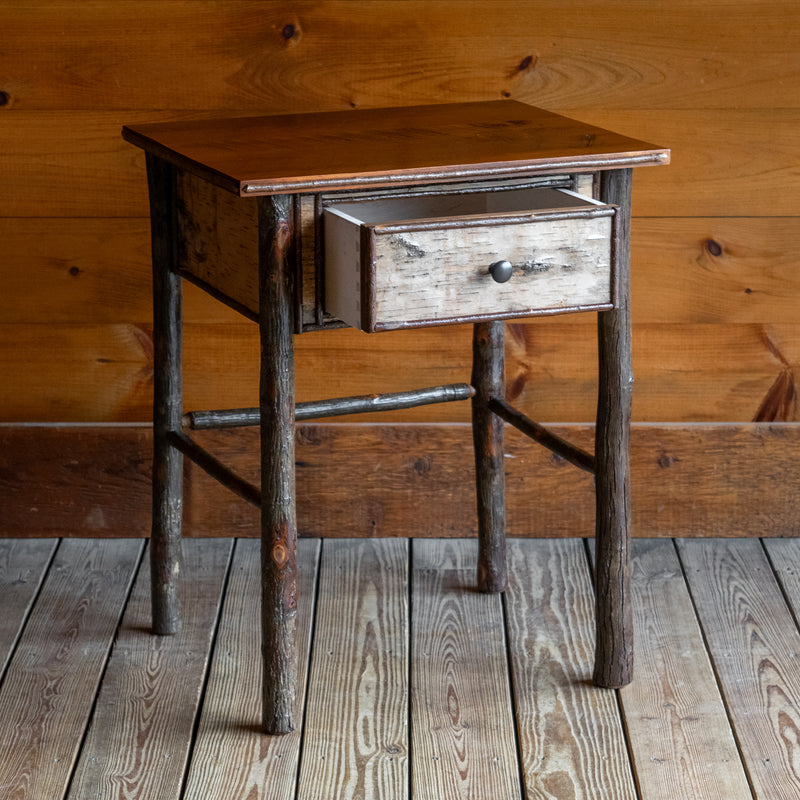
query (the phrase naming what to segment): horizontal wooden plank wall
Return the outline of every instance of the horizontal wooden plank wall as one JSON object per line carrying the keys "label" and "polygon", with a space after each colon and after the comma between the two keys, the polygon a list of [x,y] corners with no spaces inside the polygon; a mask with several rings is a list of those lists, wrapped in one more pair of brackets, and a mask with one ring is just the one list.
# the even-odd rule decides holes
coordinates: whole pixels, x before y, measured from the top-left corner
{"label": "horizontal wooden plank wall", "polygon": [[[143,154],[120,139],[122,123],[215,116],[314,111],[511,97],[670,147],[674,157],[670,167],[638,170],[634,185],[633,298],[636,387],[633,418],[640,423],[685,423],[687,441],[697,441],[692,423],[792,422],[798,419],[796,375],[800,359],[800,273],[796,268],[800,168],[795,140],[800,122],[800,5],[790,0],[754,4],[749,0],[669,0],[646,9],[631,0],[599,3],[557,0],[364,0],[285,3],[274,0],[95,0],[66,4],[48,0],[0,3],[4,45],[0,54],[0,242],[0,421],[143,423],[151,418],[152,364],[148,223]],[[470,330],[461,327],[368,336],[352,331],[302,336],[297,341],[299,399],[405,389],[468,379]],[[594,415],[595,316],[579,315],[511,325],[507,338],[508,394],[524,412],[541,421],[591,422]],[[256,404],[258,347],[254,326],[187,286],[185,394],[189,408]],[[710,451],[758,493],[763,479],[750,473],[740,427],[714,436]],[[466,422],[468,403],[390,413],[382,423]],[[759,434],[782,464],[787,434]],[[696,520],[688,510],[678,527],[691,531]]]}
{"label": "horizontal wooden plank wall", "polygon": [[[469,424],[380,424],[301,424],[295,449],[298,468],[298,523],[301,535],[331,537],[462,537],[476,534],[475,496]],[[800,423],[779,423],[755,425],[699,424],[634,425],[631,437],[633,530],[638,537],[800,536],[795,488],[800,480],[800,468],[794,455],[800,447]],[[43,537],[140,537],[149,535],[151,438],[149,425],[120,426],[0,426],[0,495],[3,499],[0,536]],[[594,533],[593,478],[509,429],[506,436],[508,531],[511,536],[588,536]],[[259,536],[257,511],[191,465],[187,465],[183,532],[190,537]],[[254,429],[196,432],[196,439],[250,480],[258,477],[258,431]],[[563,437],[591,449],[592,426],[570,425],[555,428]]]}

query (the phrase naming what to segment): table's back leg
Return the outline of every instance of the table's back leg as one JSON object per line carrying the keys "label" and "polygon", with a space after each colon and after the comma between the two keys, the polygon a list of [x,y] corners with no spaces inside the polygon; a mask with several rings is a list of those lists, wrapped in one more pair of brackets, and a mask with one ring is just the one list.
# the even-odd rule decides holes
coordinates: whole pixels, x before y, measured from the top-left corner
{"label": "table's back leg", "polygon": [[150,198],[153,276],[154,409],[153,414],[154,436],[152,533],[150,544],[153,633],[174,634],[180,630],[181,622],[179,594],[183,492],[183,455],[169,444],[169,433],[180,431],[182,416],[181,337],[181,280],[175,270],[175,170],[171,165],[148,153],[147,158],[148,185]]}
{"label": "table's back leg", "polygon": [[504,398],[504,324],[501,320],[474,324],[472,382],[475,392],[472,402],[473,437],[475,454],[479,548],[477,577],[479,590],[487,592],[500,592],[505,590],[507,582],[505,536],[505,498],[503,421],[488,409],[490,396]]}
{"label": "table's back leg", "polygon": [[631,681],[633,666],[633,629],[630,578],[630,484],[629,437],[633,382],[631,349],[629,228],[630,222],[631,169],[603,172],[601,179],[601,200],[619,205],[618,235],[615,245],[619,298],[618,308],[600,313],[598,322],[599,388],[596,434],[596,545],[597,640],[594,679],[597,685],[609,688],[624,686]]}
{"label": "table's back leg", "polygon": [[294,726],[297,668],[295,635],[296,621],[296,544],[294,371],[292,281],[291,253],[293,241],[292,197],[288,196],[259,197],[259,244],[261,367],[260,402],[261,425],[262,545],[262,646],[264,661],[263,686],[263,728],[265,733],[280,734],[292,731]]}

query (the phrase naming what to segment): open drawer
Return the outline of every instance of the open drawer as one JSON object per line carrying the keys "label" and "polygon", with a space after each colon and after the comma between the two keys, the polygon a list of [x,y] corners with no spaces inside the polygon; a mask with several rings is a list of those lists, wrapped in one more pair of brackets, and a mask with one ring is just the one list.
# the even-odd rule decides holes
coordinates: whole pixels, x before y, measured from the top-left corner
{"label": "open drawer", "polygon": [[326,311],[352,326],[369,332],[427,325],[561,313],[569,311],[609,309],[617,302],[613,260],[617,209],[565,189],[527,188],[458,194],[343,200],[327,204],[324,213]]}

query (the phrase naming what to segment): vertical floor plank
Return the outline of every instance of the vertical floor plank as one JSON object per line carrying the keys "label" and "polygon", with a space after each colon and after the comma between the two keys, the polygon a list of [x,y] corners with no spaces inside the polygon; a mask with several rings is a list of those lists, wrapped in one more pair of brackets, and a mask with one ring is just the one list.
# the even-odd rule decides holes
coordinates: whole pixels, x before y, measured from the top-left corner
{"label": "vertical floor plank", "polygon": [[635,800],[636,794],[615,691],[599,689],[592,684],[594,645],[594,591],[582,540],[513,540],[508,541],[509,583],[506,598],[510,655],[513,673],[515,705],[526,795],[529,800],[568,798],[572,800]]}
{"label": "vertical floor plank", "polygon": [[92,707],[96,692],[144,545],[142,541],[73,539],[62,542],[16,649],[0,693],[0,797],[18,800],[59,800],[65,791]]}
{"label": "vertical floor plank", "polygon": [[400,539],[326,540],[323,546],[320,579],[298,800],[406,800],[408,793],[408,541]]}
{"label": "vertical floor plank", "polygon": [[633,758],[642,800],[691,800],[695,798],[718,798],[726,800],[750,800],[752,796],[679,562],[671,540],[634,540],[632,566],[635,636],[635,673],[633,682],[620,692]]}
{"label": "vertical floor plank", "polygon": [[10,657],[44,577],[54,551],[58,543],[57,539],[9,540],[0,540],[0,597],[2,597],[2,614],[0,614],[0,679],[4,673]]}
{"label": "vertical floor plank", "polygon": [[155,636],[151,634],[150,575],[147,563],[140,570],[103,682],[94,714],[69,793],[70,800],[118,798],[123,788],[132,796],[172,800],[178,797],[182,785],[217,616],[233,543],[231,539],[187,540],[182,541],[183,559],[180,590],[183,610],[182,629],[177,635]]}
{"label": "vertical floor plank", "polygon": [[791,538],[787,539],[766,539],[762,540],[773,570],[780,584],[796,620],[800,620],[800,538]]}
{"label": "vertical floor plank", "polygon": [[[281,736],[264,736],[261,732],[261,689],[260,540],[238,540],[197,737],[183,800],[294,800],[299,756],[300,730]],[[299,667],[298,688],[298,715],[302,719],[308,648],[314,603],[315,583],[320,544],[318,539],[306,539],[298,541],[298,569],[297,626]]]}
{"label": "vertical floor plank", "polygon": [[416,800],[454,800],[462,798],[510,800],[520,798],[519,771],[512,712],[501,595],[476,592],[477,541],[471,540],[414,540],[412,575],[412,658],[411,669],[412,697],[412,797]]}
{"label": "vertical floor plank", "polygon": [[757,798],[765,800],[781,800],[800,797],[800,635],[758,539],[712,539],[708,540],[678,540],[680,555],[747,770]]}

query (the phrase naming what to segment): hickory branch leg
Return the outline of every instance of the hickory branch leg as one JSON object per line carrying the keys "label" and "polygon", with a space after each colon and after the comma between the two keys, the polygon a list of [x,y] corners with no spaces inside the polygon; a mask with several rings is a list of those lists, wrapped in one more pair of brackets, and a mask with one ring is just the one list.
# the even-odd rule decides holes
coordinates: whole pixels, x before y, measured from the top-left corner
{"label": "hickory branch leg", "polygon": [[296,638],[296,543],[294,375],[292,279],[291,255],[293,238],[292,197],[279,195],[259,198],[259,274],[261,358],[260,401],[261,431],[261,482],[262,500],[261,517],[263,696],[263,729],[265,733],[279,734],[291,732],[295,725],[295,704],[297,673]]}

